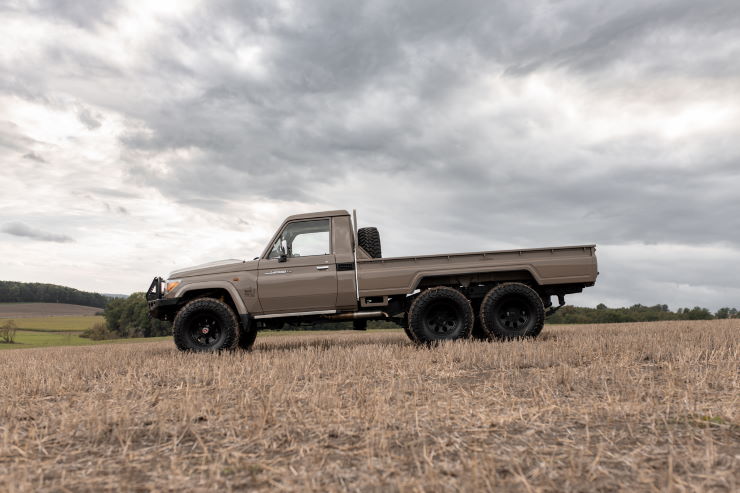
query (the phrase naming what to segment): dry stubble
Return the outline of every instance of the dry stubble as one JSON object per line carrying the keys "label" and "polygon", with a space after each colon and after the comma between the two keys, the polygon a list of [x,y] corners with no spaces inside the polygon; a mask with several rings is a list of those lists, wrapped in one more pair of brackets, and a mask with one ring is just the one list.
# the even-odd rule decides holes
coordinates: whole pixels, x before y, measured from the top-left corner
{"label": "dry stubble", "polygon": [[507,489],[517,491],[611,491],[616,490],[735,491],[739,488],[740,430],[738,423],[738,357],[740,321],[727,321],[548,327],[538,340],[501,343],[460,342],[429,349],[412,347],[401,333],[350,333],[258,338],[255,352],[202,355],[178,353],[171,342],[3,352],[0,364],[3,385],[0,406],[0,491],[90,490],[245,489],[404,491]]}

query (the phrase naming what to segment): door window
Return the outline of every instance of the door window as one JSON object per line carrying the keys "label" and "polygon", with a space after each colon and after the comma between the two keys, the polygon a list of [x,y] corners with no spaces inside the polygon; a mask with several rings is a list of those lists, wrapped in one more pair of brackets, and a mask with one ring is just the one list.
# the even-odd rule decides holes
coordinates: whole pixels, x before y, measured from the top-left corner
{"label": "door window", "polygon": [[287,244],[288,258],[324,255],[331,253],[330,229],[330,219],[322,219],[320,220],[303,221],[288,224],[276,240],[268,257],[271,259],[280,257],[279,247],[283,239]]}

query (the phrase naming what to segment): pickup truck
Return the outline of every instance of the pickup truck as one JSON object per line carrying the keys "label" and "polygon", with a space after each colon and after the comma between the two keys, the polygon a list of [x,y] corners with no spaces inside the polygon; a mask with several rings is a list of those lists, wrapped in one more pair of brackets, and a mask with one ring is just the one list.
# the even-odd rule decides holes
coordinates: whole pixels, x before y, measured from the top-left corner
{"label": "pickup truck", "polygon": [[[258,331],[263,328],[279,328],[286,324],[312,324],[330,321],[352,321],[355,329],[364,330],[368,320],[387,320],[402,326],[410,340],[418,344],[434,344],[439,341],[472,338],[491,340],[536,337],[543,328],[545,317],[565,304],[564,296],[594,285],[598,273],[594,245],[383,258],[378,230],[374,227],[357,229],[356,217],[343,210],[291,215],[283,223],[266,246],[261,256],[251,260],[225,260],[174,271],[165,279],[155,276],[146,295],[151,316],[172,322],[175,344],[182,351],[215,351],[234,348],[251,349]],[[552,296],[557,298],[558,306],[552,304]]]}

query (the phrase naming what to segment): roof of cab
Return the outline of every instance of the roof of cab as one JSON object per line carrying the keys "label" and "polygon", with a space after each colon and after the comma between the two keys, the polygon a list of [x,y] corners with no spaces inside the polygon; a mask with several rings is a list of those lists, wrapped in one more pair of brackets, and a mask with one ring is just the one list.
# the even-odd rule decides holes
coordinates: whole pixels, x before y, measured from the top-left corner
{"label": "roof of cab", "polygon": [[345,210],[335,210],[331,211],[327,211],[308,213],[292,215],[288,217],[285,221],[290,221],[298,219],[310,219],[331,217],[340,216],[349,216],[349,212]]}

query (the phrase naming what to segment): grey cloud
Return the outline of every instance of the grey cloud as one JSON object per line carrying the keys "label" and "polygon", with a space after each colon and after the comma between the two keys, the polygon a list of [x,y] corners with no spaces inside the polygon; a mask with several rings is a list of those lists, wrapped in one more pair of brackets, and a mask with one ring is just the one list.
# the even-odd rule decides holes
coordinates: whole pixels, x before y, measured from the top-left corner
{"label": "grey cloud", "polygon": [[[714,53],[701,50],[705,38],[710,38],[713,44],[721,37],[725,46],[734,44],[737,50],[737,36],[740,11],[733,0],[725,0],[704,4],[686,0],[666,2],[618,2],[607,6],[591,4],[584,7],[581,2],[563,2],[565,8],[557,9],[554,21],[566,27],[553,37],[539,39],[532,47],[519,53],[521,60],[511,60],[507,72],[520,75],[532,72],[544,66],[556,66],[584,72],[607,72],[615,63],[639,61],[642,73],[672,72],[685,74],[691,72],[697,75],[722,75],[728,68],[737,75],[738,69],[734,64],[714,64],[711,73],[706,70],[718,59]],[[702,56],[683,56],[694,51]]]}
{"label": "grey cloud", "polygon": [[66,235],[53,233],[34,228],[19,222],[5,224],[2,228],[3,232],[14,236],[23,237],[38,241],[55,242],[61,243],[74,242],[74,239]]}
{"label": "grey cloud", "polygon": [[[94,0],[42,0],[33,3],[31,7],[27,7],[34,15],[47,16],[56,20],[62,19],[83,28],[94,28],[103,23],[107,23],[112,16],[120,9],[119,3],[113,0],[102,2]],[[14,7],[11,5],[0,6],[0,10],[13,11],[20,11],[25,9],[18,7]]]}
{"label": "grey cloud", "polygon": [[31,151],[23,155],[23,158],[41,163],[46,163],[46,160],[35,152]]}
{"label": "grey cloud", "polygon": [[140,194],[128,190],[97,187],[92,187],[85,189],[90,192],[97,195],[109,196],[119,198],[136,198],[140,197]]}
{"label": "grey cloud", "polygon": [[125,215],[129,215],[131,213],[125,207],[118,205],[120,206],[113,206],[107,202],[103,202],[103,205],[107,213],[113,213]]}
{"label": "grey cloud", "polygon": [[78,119],[90,130],[94,130],[100,127],[101,123],[98,118],[96,118],[88,108],[80,107],[77,113]]}
{"label": "grey cloud", "polygon": [[[273,5],[245,2],[206,3],[194,21],[172,25],[170,34],[203,61],[208,71],[185,65],[166,43],[153,46],[150,55],[165,78],[198,81],[204,92],[187,98],[165,97],[155,105],[137,105],[134,111],[149,127],[144,133],[133,130],[123,139],[130,178],[140,185],[155,186],[172,199],[207,209],[220,208],[224,199],[264,197],[308,201],[319,183],[340,185],[354,170],[369,168],[394,179],[443,187],[453,199],[438,213],[453,229],[467,229],[456,218],[492,208],[487,220],[508,230],[512,241],[570,240],[572,236],[604,241],[740,242],[738,221],[731,212],[738,202],[715,192],[725,186],[705,178],[706,163],[677,173],[669,161],[679,156],[665,152],[665,144],[637,136],[602,142],[598,148],[565,151],[545,142],[540,150],[532,152],[532,122],[546,130],[558,126],[545,111],[516,109],[487,122],[472,121],[449,132],[436,129],[456,103],[455,97],[480,70],[519,77],[548,65],[579,71],[605,71],[618,59],[641,71],[646,59],[641,51],[653,33],[675,33],[678,42],[664,62],[682,62],[693,49],[690,33],[716,31],[718,43],[726,38],[740,9],[725,1],[706,7],[690,2],[629,2],[598,8],[570,0],[552,7],[549,18],[532,16],[532,5],[483,2],[411,2],[398,9],[382,2],[361,9],[332,1],[294,5],[296,22]],[[213,54],[242,45],[262,45],[267,79],[261,79],[214,60]],[[145,164],[164,150],[197,150],[196,157],[170,162],[166,174]],[[229,46],[216,27],[225,19],[238,20],[237,46]],[[484,157],[467,150],[488,143]],[[389,106],[382,109],[371,105],[374,96]],[[737,149],[730,147],[724,160],[737,158]],[[520,226],[524,222],[538,225],[535,232]],[[374,111],[387,111],[389,117],[378,119]],[[722,220],[707,222],[709,211]],[[602,171],[586,173],[597,162]],[[540,173],[543,166],[560,171]],[[698,186],[713,193],[695,193]],[[740,67],[728,59],[724,66]],[[732,171],[718,172],[727,179]]]}
{"label": "grey cloud", "polygon": [[0,120],[0,147],[3,147],[17,151],[24,152],[28,147],[37,143],[38,142],[33,139],[20,133],[18,125],[13,122],[5,120]]}
{"label": "grey cloud", "polygon": [[[184,67],[165,45],[154,49],[154,60],[169,61],[165,70],[206,84],[202,94],[191,98],[166,100],[143,116],[153,132],[128,134],[123,143],[143,159],[162,150],[195,148],[206,153],[194,162],[174,163],[166,180],[150,175],[146,179],[166,192],[207,194],[216,189],[231,196],[265,196],[302,199],[317,176],[338,181],[365,159],[383,163],[383,171],[392,173],[435,160],[458,164],[468,158],[449,146],[467,147],[487,135],[446,136],[431,145],[422,138],[434,105],[442,119],[457,90],[464,90],[470,77],[483,70],[499,73],[507,67],[526,66],[529,73],[546,64],[604,71],[613,60],[622,59],[641,71],[645,54],[636,51],[654,27],[677,33],[712,30],[700,21],[720,23],[719,41],[729,34],[739,10],[727,1],[702,9],[693,3],[637,2],[600,9],[572,1],[559,4],[551,10],[556,29],[541,29],[549,20],[533,18],[531,6],[472,2],[410,3],[399,9],[380,2],[361,10],[336,1],[294,5],[302,22],[291,22],[275,7],[243,2],[208,4],[200,13],[198,22],[177,26],[173,34],[210,64],[208,74]],[[209,53],[230,48],[219,44],[218,33],[204,47],[203,34],[219,31],[214,27],[225,18],[240,20],[240,43],[262,45],[268,78],[264,80],[239,73],[231,65],[213,64]],[[346,117],[374,93],[385,94],[394,113],[384,122],[349,121]],[[669,62],[682,63],[693,50],[690,34],[671,50]],[[509,137],[527,138],[516,128],[521,114],[503,115],[498,124],[512,133]],[[140,163],[132,165],[132,177],[143,174]],[[250,185],[243,188],[232,186],[228,177]],[[724,55],[724,66],[738,67]],[[705,50],[689,59],[704,58]]]}

